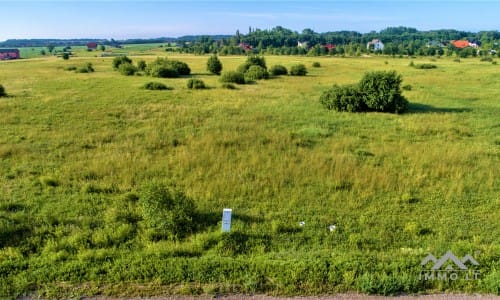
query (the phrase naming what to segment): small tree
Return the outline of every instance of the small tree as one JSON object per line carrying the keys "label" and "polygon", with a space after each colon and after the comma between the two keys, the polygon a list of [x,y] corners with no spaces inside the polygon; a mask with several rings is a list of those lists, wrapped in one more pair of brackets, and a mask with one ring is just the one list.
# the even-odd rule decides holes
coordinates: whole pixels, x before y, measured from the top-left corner
{"label": "small tree", "polygon": [[137,63],[137,69],[140,71],[145,71],[147,67],[147,65],[145,61],[143,60],[139,60]]}
{"label": "small tree", "polygon": [[133,75],[137,72],[137,68],[133,65],[130,63],[123,63],[119,65],[119,72],[123,75],[129,76]]}
{"label": "small tree", "polygon": [[271,67],[270,72],[273,76],[286,75],[288,74],[288,70],[284,66],[280,65],[273,65],[275,66]]}
{"label": "small tree", "polygon": [[47,49],[49,53],[52,53],[55,48],[55,46],[50,44],[48,46],[47,44]]}
{"label": "small tree", "polygon": [[269,73],[262,67],[258,65],[252,65],[247,71],[244,75],[245,76],[245,80],[252,81],[250,80],[255,80],[268,79],[269,77]]}
{"label": "small tree", "polygon": [[128,63],[131,64],[132,62],[132,60],[126,56],[118,56],[114,58],[112,62],[113,69],[118,70],[119,66],[124,63]]}
{"label": "small tree", "polygon": [[208,59],[207,64],[207,70],[213,74],[220,75],[221,71],[222,71],[223,67],[221,62],[216,55],[213,55]]}
{"label": "small tree", "polygon": [[204,82],[200,79],[194,78],[190,78],[187,83],[187,87],[190,89],[205,89],[206,87]]}
{"label": "small tree", "polygon": [[68,60],[70,57],[69,53],[68,52],[64,52],[62,55],[62,57],[64,60]]}
{"label": "small tree", "polygon": [[293,66],[292,66],[290,70],[290,75],[295,76],[305,76],[308,72],[306,66],[303,64],[298,64]]}
{"label": "small tree", "polygon": [[104,45],[99,45],[99,50],[101,51],[105,51],[106,50],[106,46]]}

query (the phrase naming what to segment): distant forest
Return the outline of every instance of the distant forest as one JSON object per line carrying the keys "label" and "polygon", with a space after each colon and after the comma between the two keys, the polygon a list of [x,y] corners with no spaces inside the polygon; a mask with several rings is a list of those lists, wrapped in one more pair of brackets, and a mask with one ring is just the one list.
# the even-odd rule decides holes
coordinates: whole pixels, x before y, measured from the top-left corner
{"label": "distant forest", "polygon": [[[299,32],[278,26],[268,30],[249,28],[247,34],[241,33],[238,29],[234,35],[197,35],[168,38],[115,40],[99,39],[73,39],[67,40],[47,39],[9,40],[0,43],[0,47],[44,47],[49,45],[58,46],[66,46],[85,45],[89,42],[96,42],[103,45],[117,45],[153,43],[175,43],[176,47],[166,47],[167,51],[198,54],[215,53],[226,55],[251,53],[281,55],[360,55],[366,53],[373,53],[389,55],[450,55],[455,54],[462,57],[481,55],[495,55],[500,47],[500,31],[492,31],[469,32],[450,29],[440,30],[420,31],[414,28],[404,27],[390,27],[378,32],[361,33],[354,31],[341,31],[318,33],[310,29],[305,29]],[[478,49],[467,47],[463,49],[457,48],[450,42],[455,40],[466,40],[478,46]],[[367,43],[376,39],[384,43],[383,49],[368,49]]]}

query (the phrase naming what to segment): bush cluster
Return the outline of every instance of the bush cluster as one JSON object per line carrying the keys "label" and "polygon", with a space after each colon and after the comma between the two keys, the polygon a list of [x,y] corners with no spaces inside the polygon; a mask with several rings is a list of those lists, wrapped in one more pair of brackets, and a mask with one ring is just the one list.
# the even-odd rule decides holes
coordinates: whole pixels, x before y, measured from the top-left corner
{"label": "bush cluster", "polygon": [[267,79],[269,78],[269,74],[266,69],[259,65],[251,65],[248,69],[244,74],[245,80],[248,81],[252,81],[256,80]]}
{"label": "bush cluster", "polygon": [[118,69],[121,74],[127,76],[131,76],[135,74],[138,70],[139,69],[132,64],[130,63],[123,63],[121,64],[120,64]]}
{"label": "bush cluster", "polygon": [[173,78],[178,77],[181,75],[190,75],[191,70],[187,64],[183,62],[176,60],[171,60],[164,58],[157,58],[156,60],[147,65],[145,69],[146,73],[152,77],[167,78]]}
{"label": "bush cluster", "polygon": [[264,57],[260,56],[248,56],[246,62],[238,67],[237,71],[244,74],[244,78],[248,81],[251,81],[264,79],[268,79],[269,75]]}
{"label": "bush cluster", "polygon": [[78,73],[91,73],[95,71],[92,64],[90,63],[86,63],[85,65],[81,67],[76,69],[75,71]]}
{"label": "bush cluster", "polygon": [[271,67],[270,70],[271,75],[276,76],[282,75],[286,75],[288,74],[288,70],[284,66],[280,65],[275,65]]}
{"label": "bush cluster", "polygon": [[358,84],[340,86],[336,85],[322,94],[319,101],[328,109],[333,109],[338,111],[359,112],[372,111],[381,112],[402,113],[408,109],[408,101],[402,94],[400,86],[402,81],[402,77],[394,71],[377,71],[366,73]]}
{"label": "bush cluster", "polygon": [[227,72],[223,72],[220,78],[220,81],[223,83],[228,83],[245,84],[245,78],[243,73],[238,71],[225,71]]}
{"label": "bush cluster", "polygon": [[165,90],[169,89],[165,84],[158,82],[147,82],[143,87],[144,89],[151,90]]}
{"label": "bush cluster", "polygon": [[299,64],[292,66],[290,69],[290,75],[295,76],[305,76],[308,72],[306,66],[303,64]]}
{"label": "bush cluster", "polygon": [[194,78],[190,78],[187,83],[187,87],[190,89],[205,89],[206,87],[204,82],[200,79]]}
{"label": "bush cluster", "polygon": [[113,69],[118,70],[120,65],[124,63],[127,63],[132,64],[132,60],[126,56],[118,56],[114,58],[112,62]]}
{"label": "bush cluster", "polygon": [[425,64],[416,64],[410,65],[417,69],[433,69],[437,68],[437,65],[428,63],[423,63]]}

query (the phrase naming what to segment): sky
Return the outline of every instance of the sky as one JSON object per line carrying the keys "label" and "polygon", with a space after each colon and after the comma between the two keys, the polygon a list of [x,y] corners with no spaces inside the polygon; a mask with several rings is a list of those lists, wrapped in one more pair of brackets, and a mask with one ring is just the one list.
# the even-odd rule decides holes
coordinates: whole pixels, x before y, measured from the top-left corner
{"label": "sky", "polygon": [[317,32],[349,30],[361,32],[379,31],[387,27],[400,26],[413,27],[419,30],[452,29],[475,32],[485,30],[500,30],[500,0],[449,0],[445,1],[427,0],[327,0],[320,1],[294,0],[227,0],[219,1],[197,0],[155,0],[151,1],[119,0],[86,1],[70,0],[49,1],[45,0],[18,1],[0,0],[0,41],[11,39],[50,38],[112,38],[117,39],[138,38],[177,37],[185,35],[214,34],[233,34],[238,30],[242,33],[247,33],[250,28],[269,29],[280,26],[300,32],[307,27]]}

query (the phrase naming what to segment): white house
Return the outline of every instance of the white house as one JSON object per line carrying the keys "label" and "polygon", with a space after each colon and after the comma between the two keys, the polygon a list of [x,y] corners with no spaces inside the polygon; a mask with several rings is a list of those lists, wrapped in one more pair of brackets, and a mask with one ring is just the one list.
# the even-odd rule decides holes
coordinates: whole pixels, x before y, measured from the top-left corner
{"label": "white house", "polygon": [[373,40],[367,43],[367,49],[370,49],[372,46],[375,51],[379,50],[382,51],[384,48],[384,44],[378,39],[373,39]]}

